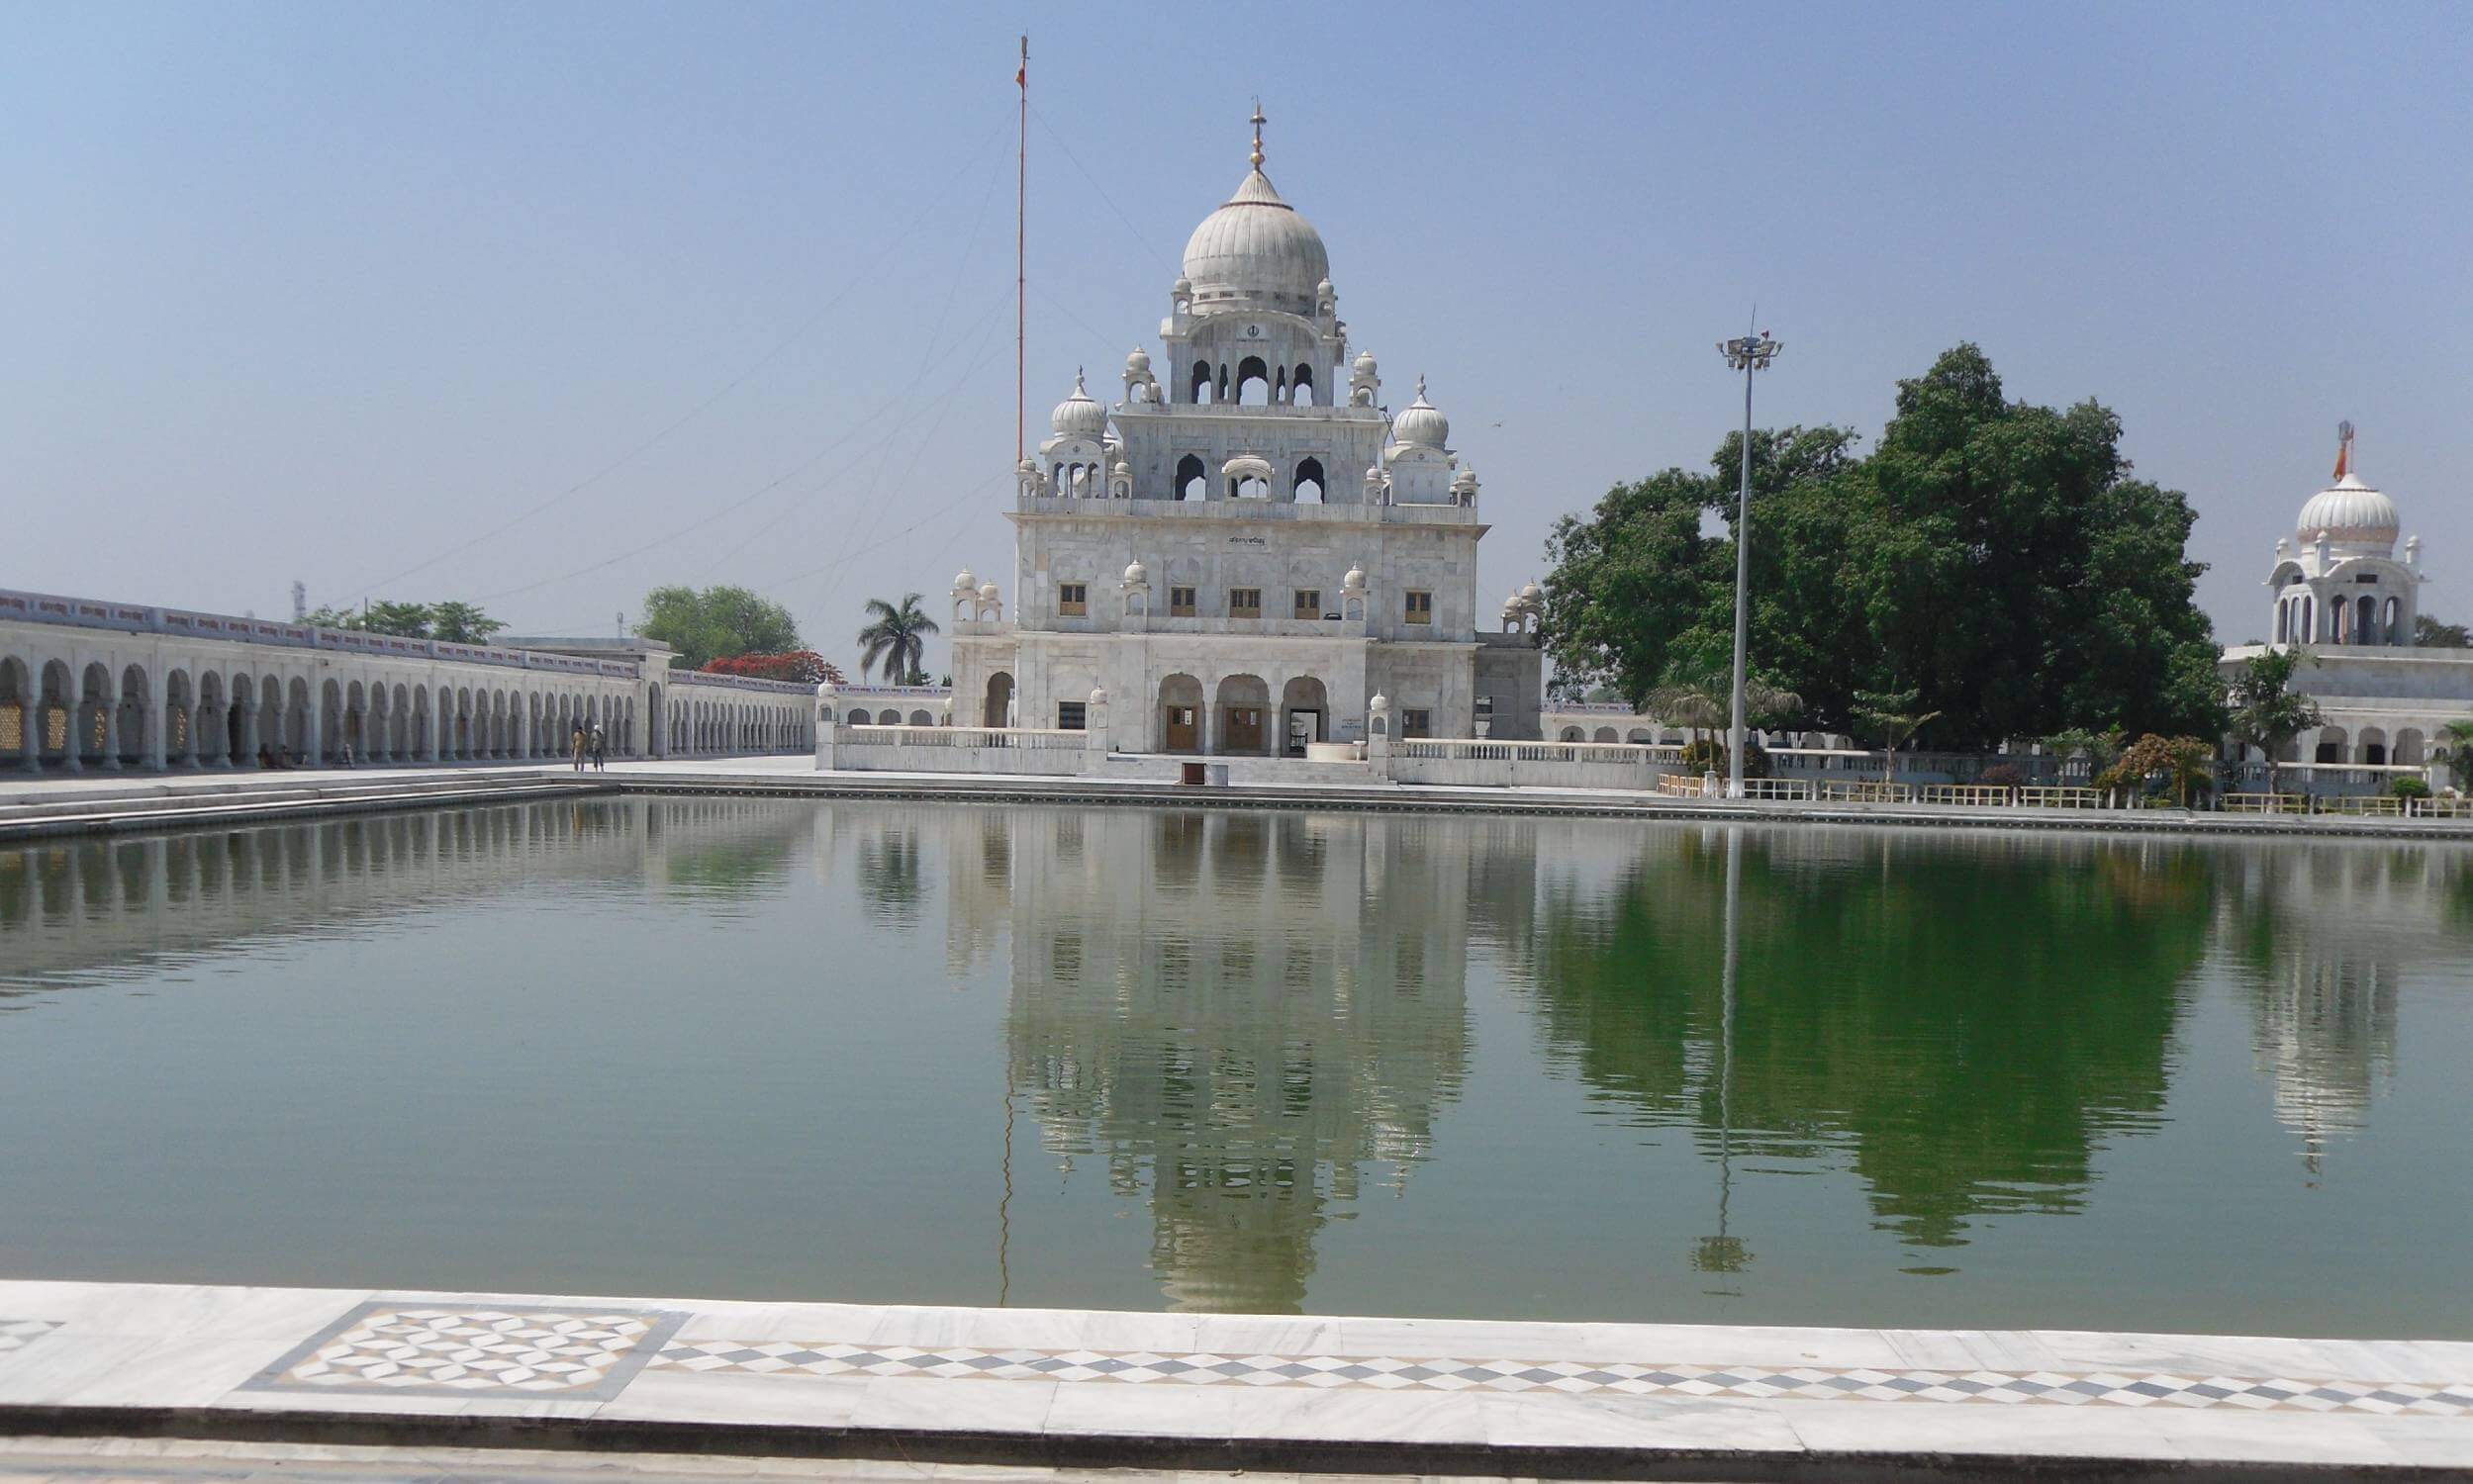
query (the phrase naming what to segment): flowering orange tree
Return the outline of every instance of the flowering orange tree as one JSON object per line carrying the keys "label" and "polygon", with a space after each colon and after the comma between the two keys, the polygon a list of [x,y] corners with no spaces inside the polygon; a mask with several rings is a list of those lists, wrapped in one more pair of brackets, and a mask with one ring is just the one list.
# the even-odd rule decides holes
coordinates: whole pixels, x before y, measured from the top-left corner
{"label": "flowering orange tree", "polygon": [[838,686],[847,683],[839,668],[811,649],[769,654],[749,654],[708,661],[701,669],[707,673],[816,685],[828,681]]}

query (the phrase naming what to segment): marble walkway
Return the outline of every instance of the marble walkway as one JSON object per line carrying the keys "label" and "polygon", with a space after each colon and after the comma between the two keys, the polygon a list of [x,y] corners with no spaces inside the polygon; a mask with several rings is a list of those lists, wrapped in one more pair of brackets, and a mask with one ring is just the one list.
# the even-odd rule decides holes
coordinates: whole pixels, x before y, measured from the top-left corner
{"label": "marble walkway", "polygon": [[2042,1332],[1936,1332],[1297,1318],[0,1281],[0,1435],[179,1437],[352,1445],[541,1446],[754,1455],[891,1457],[928,1463],[1677,1478],[2211,1477],[2473,1477],[2473,1344]]}
{"label": "marble walkway", "polygon": [[579,774],[565,764],[506,763],[260,774],[0,778],[0,840],[298,819],[327,814],[505,801],[574,789],[620,794],[723,793],[801,797],[878,797],[1020,803],[1158,803],[1212,806],[1331,808],[1447,812],[1573,814],[1702,821],[1740,820],[1901,827],[2034,829],[2180,836],[2301,835],[2473,841],[2473,818],[2448,819],[2025,809],[1946,805],[1825,804],[1665,797],[1623,789],[1294,782],[1192,789],[1168,783],[1042,776],[817,772],[808,754],[612,763],[606,772]]}

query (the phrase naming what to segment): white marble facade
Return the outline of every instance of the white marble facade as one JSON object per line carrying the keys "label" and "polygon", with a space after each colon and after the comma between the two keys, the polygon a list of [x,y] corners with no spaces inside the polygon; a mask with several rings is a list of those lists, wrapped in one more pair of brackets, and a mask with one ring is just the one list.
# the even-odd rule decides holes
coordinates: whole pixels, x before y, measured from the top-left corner
{"label": "white marble facade", "polygon": [[2339,427],[2339,451],[2330,484],[2305,502],[2292,537],[2279,537],[2267,585],[2271,598],[2266,642],[2232,646],[2223,653],[2226,676],[2268,648],[2302,647],[2310,657],[2295,676],[2294,687],[2312,696],[2326,717],[2325,725],[2298,738],[2281,762],[2363,767],[2425,766],[2445,724],[2473,718],[2473,650],[2418,646],[2414,640],[2420,590],[2426,581],[2419,537],[2405,539],[2398,559],[2401,519],[2395,501],[2363,480],[2353,466],[2351,424]]}
{"label": "white marble facade", "polygon": [[613,757],[681,757],[808,750],[814,742],[814,701],[808,686],[670,669],[671,650],[644,640],[536,638],[464,645],[112,602],[0,590],[0,771],[26,774],[254,768],[262,758],[288,766],[553,759],[567,756],[574,727],[601,728]]}
{"label": "white marble facade", "polygon": [[1534,588],[1487,613],[1477,600],[1478,482],[1423,389],[1395,417],[1383,404],[1376,359],[1351,351],[1320,237],[1263,174],[1259,117],[1250,172],[1191,235],[1160,333],[1161,361],[1136,348],[1122,370],[1123,399],[1109,409],[1092,397],[1083,376],[1051,416],[1052,433],[1017,470],[1015,579],[1010,599],[967,570],[951,587],[956,723],[1069,730],[1102,723],[1113,751],[1301,757],[1309,743],[1365,740],[1374,697],[1383,695],[1403,736],[1537,738],[1542,685]]}

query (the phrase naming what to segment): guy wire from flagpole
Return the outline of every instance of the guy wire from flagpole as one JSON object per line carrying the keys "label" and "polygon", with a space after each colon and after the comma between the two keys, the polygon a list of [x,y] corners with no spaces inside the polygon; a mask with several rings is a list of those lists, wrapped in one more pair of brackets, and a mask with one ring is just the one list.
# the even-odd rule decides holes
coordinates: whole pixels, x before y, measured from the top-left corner
{"label": "guy wire from flagpole", "polygon": [[1019,94],[1019,131],[1017,135],[1017,295],[1016,415],[1016,468],[1025,456],[1025,430],[1026,258],[1025,254],[1027,89],[1027,37],[1025,33],[1020,40],[1020,65],[1016,77]]}

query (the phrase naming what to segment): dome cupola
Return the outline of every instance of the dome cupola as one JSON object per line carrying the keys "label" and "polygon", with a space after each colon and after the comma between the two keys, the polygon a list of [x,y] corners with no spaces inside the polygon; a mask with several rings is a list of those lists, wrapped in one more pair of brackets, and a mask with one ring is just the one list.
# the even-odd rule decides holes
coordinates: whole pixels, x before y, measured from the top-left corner
{"label": "dome cupola", "polygon": [[1262,170],[1261,113],[1258,106],[1252,120],[1255,127],[1252,167],[1230,198],[1195,228],[1184,251],[1182,282],[1189,283],[1197,309],[1220,303],[1241,303],[1311,315],[1329,274],[1327,251],[1317,232],[1280,196]]}
{"label": "dome cupola", "polygon": [[1078,369],[1076,383],[1072,394],[1052,412],[1052,428],[1058,435],[1096,438],[1103,433],[1106,421],[1105,410],[1087,393],[1082,372]]}
{"label": "dome cupola", "polygon": [[1394,440],[1403,445],[1428,447],[1439,450],[1446,448],[1450,431],[1449,419],[1427,401],[1425,382],[1422,376],[1418,379],[1416,400],[1393,420]]}
{"label": "dome cupola", "polygon": [[2400,516],[2393,501],[2352,473],[2349,456],[2354,430],[2348,421],[2339,424],[2339,449],[2332,484],[2312,497],[2300,510],[2295,532],[2305,546],[2316,542],[2323,531],[2331,546],[2378,548],[2382,554],[2391,549],[2400,531]]}

